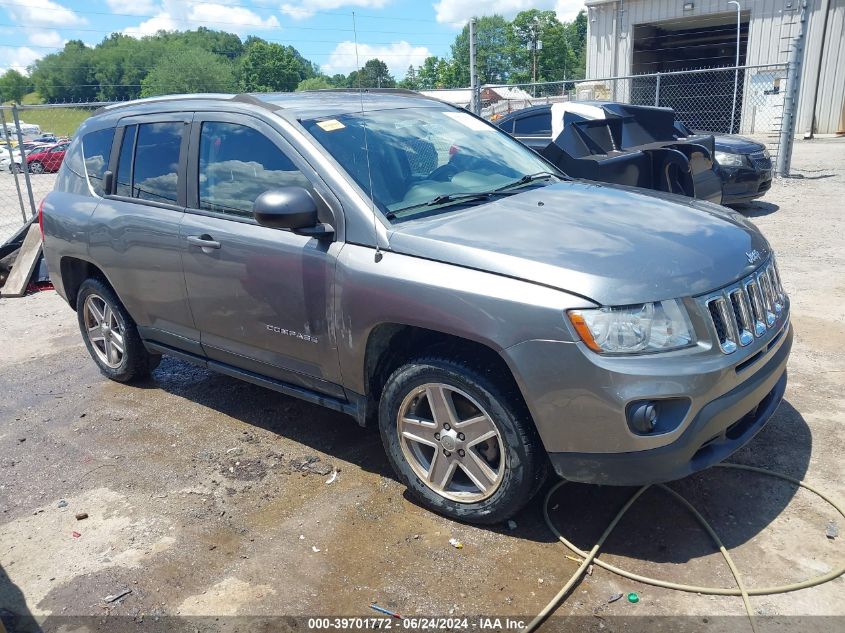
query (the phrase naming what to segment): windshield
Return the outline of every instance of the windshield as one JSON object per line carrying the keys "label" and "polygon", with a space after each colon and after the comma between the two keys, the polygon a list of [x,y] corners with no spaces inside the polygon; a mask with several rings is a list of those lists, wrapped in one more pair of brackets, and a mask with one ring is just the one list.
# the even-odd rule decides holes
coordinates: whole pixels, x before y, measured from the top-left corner
{"label": "windshield", "polygon": [[[545,161],[506,134],[467,113],[445,107],[436,107],[370,111],[302,121],[304,126],[375,202],[388,219],[403,219],[411,215],[456,202],[470,203],[474,201],[470,194],[494,192],[504,187],[527,184],[533,180],[528,176],[557,172]],[[364,124],[367,130],[366,143],[369,150],[370,177],[365,150]]]}

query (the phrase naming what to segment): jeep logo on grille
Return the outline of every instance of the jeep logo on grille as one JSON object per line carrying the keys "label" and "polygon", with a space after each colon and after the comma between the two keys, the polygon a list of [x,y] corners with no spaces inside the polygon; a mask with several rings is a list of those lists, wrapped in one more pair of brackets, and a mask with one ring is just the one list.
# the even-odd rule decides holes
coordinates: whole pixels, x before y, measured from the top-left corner
{"label": "jeep logo on grille", "polygon": [[753,264],[760,260],[762,256],[758,250],[754,249],[754,250],[745,253],[749,264]]}

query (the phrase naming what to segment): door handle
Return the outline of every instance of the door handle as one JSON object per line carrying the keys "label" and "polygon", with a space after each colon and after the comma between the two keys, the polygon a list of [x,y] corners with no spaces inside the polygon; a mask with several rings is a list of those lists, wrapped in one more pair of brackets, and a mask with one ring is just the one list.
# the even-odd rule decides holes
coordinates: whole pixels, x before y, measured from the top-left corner
{"label": "door handle", "polygon": [[187,236],[187,242],[191,245],[200,247],[204,249],[220,249],[221,245],[220,242],[214,240],[208,235],[204,234],[199,236]]}

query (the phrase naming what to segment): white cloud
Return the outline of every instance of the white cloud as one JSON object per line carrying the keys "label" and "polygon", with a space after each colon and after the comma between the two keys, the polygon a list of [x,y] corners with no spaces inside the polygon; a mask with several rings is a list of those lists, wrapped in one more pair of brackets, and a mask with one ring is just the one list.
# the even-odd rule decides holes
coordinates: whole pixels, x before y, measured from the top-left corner
{"label": "white cloud", "polygon": [[329,11],[345,7],[358,7],[376,9],[380,9],[388,4],[391,0],[299,0],[298,2],[282,4],[280,8],[284,14],[296,20],[299,20],[311,17],[318,11]]}
{"label": "white cloud", "polygon": [[125,15],[151,15],[157,10],[158,6],[154,0],[106,0],[106,3],[113,13]]}
{"label": "white cloud", "polygon": [[42,31],[34,31],[29,34],[28,39],[31,44],[41,47],[51,47],[58,48],[62,46],[64,42],[64,40],[58,32],[54,30],[44,30]]}
{"label": "white cloud", "polygon": [[135,27],[128,27],[123,32],[128,35],[135,37],[141,37],[154,34],[160,30],[169,31],[175,31],[178,27],[176,23],[167,12],[163,12],[143,22]]}
{"label": "white cloud", "polygon": [[580,11],[586,9],[585,4],[583,0],[556,0],[555,9],[558,19],[562,21],[573,21]]}
{"label": "white cloud", "polygon": [[13,21],[24,24],[29,27],[42,27],[59,26],[63,27],[79,25],[85,23],[84,19],[71,10],[51,0],[29,0],[25,3],[6,4],[5,9]]}
{"label": "white cloud", "polygon": [[[377,58],[383,61],[388,67],[392,75],[398,79],[403,78],[409,65],[420,66],[426,58],[433,54],[426,46],[413,46],[404,40],[381,46],[377,46],[365,44],[358,44],[358,59],[362,67],[370,59]],[[346,74],[356,69],[356,62],[355,43],[351,41],[345,41],[338,44],[329,56],[328,61],[321,65],[321,70],[328,75],[339,73]]]}
{"label": "white cloud", "polygon": [[192,6],[188,16],[189,21],[212,23],[217,25],[215,28],[225,28],[225,30],[241,33],[255,29],[265,29],[280,28],[280,23],[273,14],[263,20],[259,15],[248,9],[238,6],[227,6],[223,4],[199,4]]}
{"label": "white cloud", "polygon": [[26,46],[11,49],[4,54],[2,61],[5,65],[0,65],[0,74],[4,73],[9,69],[13,69],[23,74],[28,74],[27,67],[45,54],[32,49]]}
{"label": "white cloud", "polygon": [[434,5],[437,22],[449,24],[455,27],[462,27],[471,17],[498,14],[510,19],[518,13],[529,9],[550,10],[555,10],[559,19],[563,21],[571,21],[584,6],[583,0],[475,0],[471,2],[464,0],[439,0]]}
{"label": "white cloud", "polygon": [[123,32],[134,37],[141,37],[154,34],[160,30],[168,31],[183,30],[204,26],[213,29],[229,31],[241,35],[255,31],[281,28],[278,20],[273,14],[264,19],[253,11],[240,6],[227,5],[223,2],[188,5],[172,2],[165,2],[158,14],[136,26],[127,28]]}

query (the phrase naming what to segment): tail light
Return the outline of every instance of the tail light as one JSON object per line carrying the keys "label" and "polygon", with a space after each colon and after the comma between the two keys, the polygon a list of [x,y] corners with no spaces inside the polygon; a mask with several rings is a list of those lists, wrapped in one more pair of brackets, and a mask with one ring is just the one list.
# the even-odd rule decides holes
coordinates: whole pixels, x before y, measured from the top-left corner
{"label": "tail light", "polygon": [[42,199],[39,205],[38,212],[38,222],[42,238],[42,242],[44,238],[43,213],[43,208],[45,200],[46,199]]}

